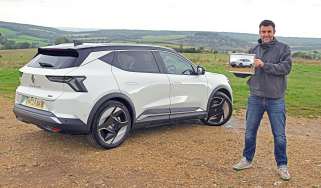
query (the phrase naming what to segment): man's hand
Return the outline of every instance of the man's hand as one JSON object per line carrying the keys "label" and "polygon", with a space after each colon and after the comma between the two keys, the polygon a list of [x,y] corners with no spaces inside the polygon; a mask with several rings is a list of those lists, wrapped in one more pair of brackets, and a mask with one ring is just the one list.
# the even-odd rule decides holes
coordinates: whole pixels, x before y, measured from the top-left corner
{"label": "man's hand", "polygon": [[264,66],[264,62],[263,61],[259,59],[255,59],[255,63],[254,61],[255,65],[255,68],[262,68]]}

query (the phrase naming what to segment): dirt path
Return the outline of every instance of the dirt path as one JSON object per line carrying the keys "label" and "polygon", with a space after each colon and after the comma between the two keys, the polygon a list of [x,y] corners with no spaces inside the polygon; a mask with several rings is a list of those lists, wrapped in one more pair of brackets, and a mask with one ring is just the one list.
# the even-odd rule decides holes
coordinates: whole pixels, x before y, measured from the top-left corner
{"label": "dirt path", "polygon": [[290,182],[284,182],[279,179],[276,173],[275,163],[273,153],[273,141],[270,128],[266,118],[260,128],[258,137],[257,150],[253,169],[237,172],[233,171],[231,166],[240,159],[243,145],[244,136],[243,115],[235,115],[230,123],[224,127],[210,127],[194,122],[188,122],[172,125],[153,128],[136,130],[121,147],[111,150],[102,150],[96,149],[87,144],[85,136],[75,136],[47,133],[33,126],[16,121],[12,112],[12,102],[0,97],[0,187],[15,187],[22,186],[45,187],[150,187],[281,187],[321,187],[321,119],[288,118],[287,132],[289,165],[292,178]]}

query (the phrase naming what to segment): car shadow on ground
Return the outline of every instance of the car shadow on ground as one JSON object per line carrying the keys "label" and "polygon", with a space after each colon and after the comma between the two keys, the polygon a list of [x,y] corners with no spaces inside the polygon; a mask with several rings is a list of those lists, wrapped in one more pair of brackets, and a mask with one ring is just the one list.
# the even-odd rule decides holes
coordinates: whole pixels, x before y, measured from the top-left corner
{"label": "car shadow on ground", "polygon": [[[34,128],[37,130],[29,132],[22,133],[16,141],[23,147],[24,144],[30,144],[36,146],[34,147],[39,147],[44,145],[47,147],[53,147],[51,148],[57,147],[61,147],[69,149],[73,149],[78,148],[79,150],[83,149],[92,150],[100,150],[100,148],[96,148],[91,145],[88,141],[85,135],[73,135],[57,133],[53,133],[38,129]],[[131,141],[143,137],[149,137],[154,135],[156,136],[165,132],[173,130],[180,132],[194,127],[202,127],[207,128],[208,126],[204,124],[199,120],[185,120],[181,121],[162,124],[156,124],[145,127],[137,128],[132,130],[129,137]],[[212,127],[219,129],[225,128],[227,129],[234,128],[237,123],[238,125],[240,121],[237,119],[232,117],[231,120],[222,126]],[[130,142],[126,143],[130,145]],[[28,140],[28,142],[25,141]]]}

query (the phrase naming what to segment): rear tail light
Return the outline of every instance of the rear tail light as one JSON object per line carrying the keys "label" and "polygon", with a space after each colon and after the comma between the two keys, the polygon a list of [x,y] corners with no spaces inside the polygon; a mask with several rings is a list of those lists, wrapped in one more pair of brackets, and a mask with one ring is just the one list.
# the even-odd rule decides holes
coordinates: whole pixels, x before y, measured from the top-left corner
{"label": "rear tail light", "polygon": [[51,127],[51,131],[57,133],[61,131],[61,129],[56,127],[52,128]]}
{"label": "rear tail light", "polygon": [[53,81],[51,82],[56,82],[65,83],[69,85],[74,91],[79,92],[88,92],[83,82],[86,78],[85,76],[46,76],[48,80]]}

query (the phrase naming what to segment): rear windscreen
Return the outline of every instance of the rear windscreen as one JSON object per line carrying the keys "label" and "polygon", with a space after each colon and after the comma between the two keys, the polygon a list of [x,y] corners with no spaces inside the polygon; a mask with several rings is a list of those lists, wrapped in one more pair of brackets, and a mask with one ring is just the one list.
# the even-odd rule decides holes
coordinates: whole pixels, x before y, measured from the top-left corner
{"label": "rear windscreen", "polygon": [[43,50],[39,50],[37,55],[27,64],[27,66],[36,68],[40,68],[57,69],[68,68],[77,66],[76,60],[77,62],[78,54],[76,53],[72,53],[64,51],[53,51]]}

